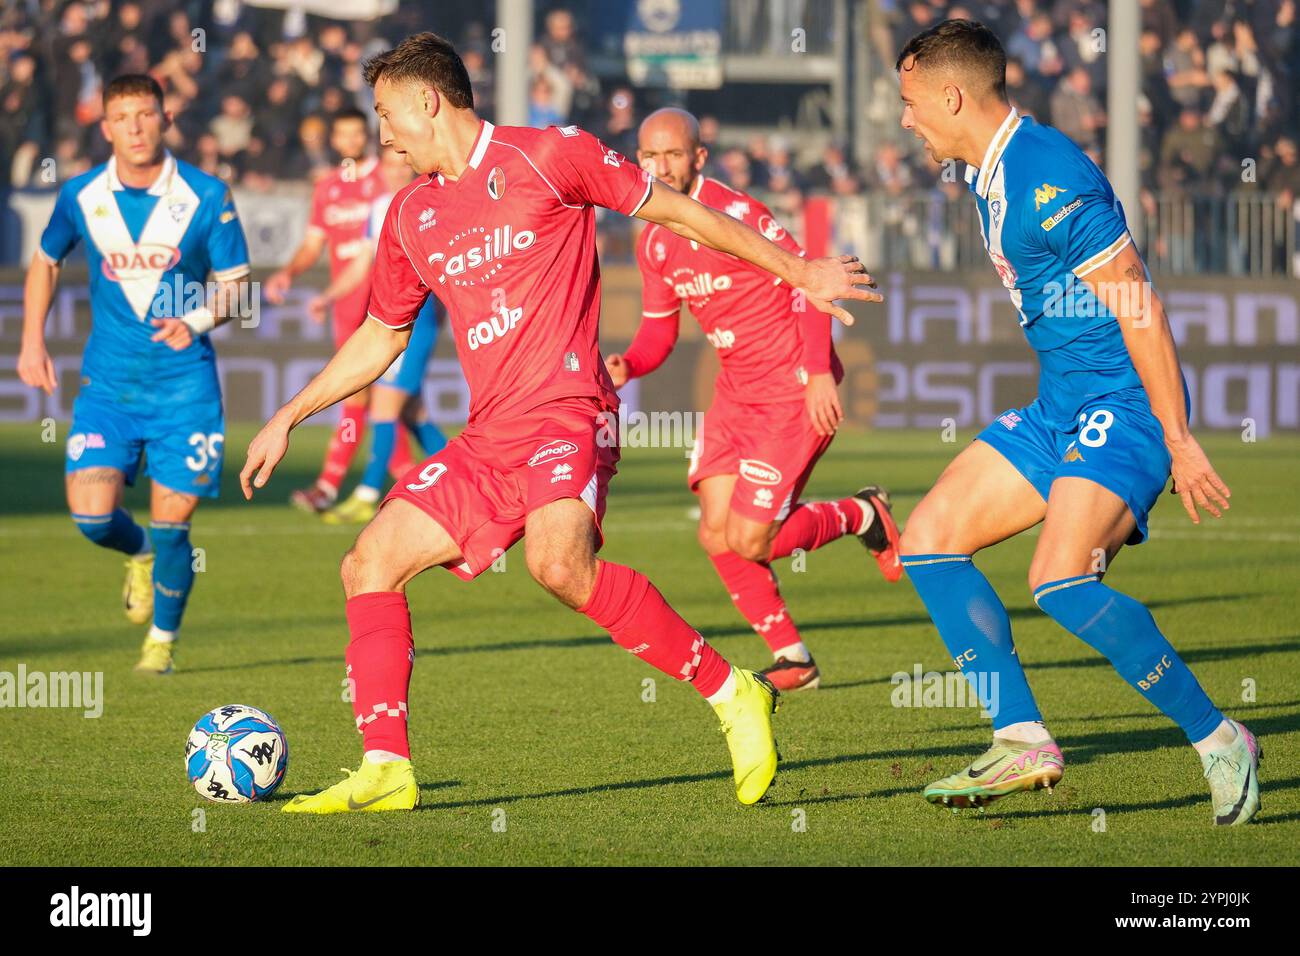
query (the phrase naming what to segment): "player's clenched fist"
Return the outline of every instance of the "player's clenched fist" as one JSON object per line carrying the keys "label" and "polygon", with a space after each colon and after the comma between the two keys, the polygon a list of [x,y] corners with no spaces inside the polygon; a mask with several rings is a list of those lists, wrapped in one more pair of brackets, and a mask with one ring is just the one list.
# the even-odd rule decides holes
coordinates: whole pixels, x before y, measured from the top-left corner
{"label": "player's clenched fist", "polygon": [[1198,507],[1217,518],[1222,517],[1221,510],[1229,510],[1230,490],[1214,470],[1200,444],[1189,434],[1186,438],[1168,444],[1171,457],[1171,474],[1173,478],[1173,490],[1181,497],[1184,507],[1194,524],[1200,524]]}
{"label": "player's clenched fist", "polygon": [[150,340],[154,342],[162,342],[175,351],[182,351],[191,345],[194,337],[191,329],[183,320],[176,318],[156,318],[151,321],[158,330]]}
{"label": "player's clenched fist", "polygon": [[870,302],[883,302],[883,296],[875,291],[876,283],[856,256],[842,255],[837,257],[825,257],[806,262],[804,269],[804,277],[798,286],[804,293],[809,303],[819,310],[835,316],[845,325],[852,325],[854,320],[848,311],[832,304],[835,299],[853,299]]}
{"label": "player's clenched fist", "polygon": [[254,488],[262,489],[287,451],[290,424],[277,413],[259,432],[249,444],[244,465],[240,474],[240,485],[246,500],[251,500]]}
{"label": "player's clenched fist", "polygon": [[614,353],[605,358],[605,365],[615,388],[620,388],[629,380],[629,372],[628,367],[621,354]]}
{"label": "player's clenched fist", "polygon": [[57,386],[57,378],[52,360],[44,345],[30,347],[24,346],[20,351],[17,367],[18,374],[22,382],[30,387],[39,388],[52,395]]}

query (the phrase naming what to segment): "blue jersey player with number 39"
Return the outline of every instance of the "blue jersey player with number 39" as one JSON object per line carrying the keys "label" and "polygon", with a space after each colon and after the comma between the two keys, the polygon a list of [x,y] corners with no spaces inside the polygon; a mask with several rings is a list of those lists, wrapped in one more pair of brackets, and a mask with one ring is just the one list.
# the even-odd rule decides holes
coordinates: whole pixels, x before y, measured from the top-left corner
{"label": "blue jersey player with number 39", "polygon": [[[58,381],[46,348],[44,326],[63,259],[84,239],[89,269],[92,329],[85,348],[66,452],[66,494],[73,521],[90,541],[128,556],[124,608],[132,623],[152,622],[136,670],[161,675],[172,671],[173,647],[195,575],[188,524],[200,498],[217,495],[223,455],[224,420],[214,352],[206,333],[235,313],[249,268],[246,243],[227,184],[171,157],[161,143],[171,118],[164,112],[160,86],[149,76],[127,74],[104,87],[101,131],[112,147],[111,160],[64,184],[27,274],[19,374],[24,383],[52,394]],[[123,485],[132,484],[142,462],[151,480],[151,520],[147,534],[122,507]]]}
{"label": "blue jersey player with number 39", "polygon": [[1007,610],[972,560],[972,554],[1042,522],[1028,582],[1039,609],[1104,655],[1127,682],[1182,729],[1200,756],[1218,825],[1247,823],[1259,810],[1258,743],[1244,726],[1222,716],[1141,603],[1102,582],[1105,570],[1123,546],[1145,540],[1148,514],[1170,476],[1192,522],[1199,523],[1198,507],[1218,519],[1230,493],[1189,431],[1187,395],[1168,323],[1110,185],[1099,169],[1064,135],[1015,112],[1005,97],[1005,52],[990,29],[970,20],[947,20],[911,38],[898,58],[903,127],[916,134],[936,161],[964,160],[986,247],[1040,363],[1039,397],[1027,407],[1004,412],[952,461],[912,514],[902,538],[903,564],[958,668],[969,676],[994,724],[993,746],[966,768],[926,787],[927,800],[954,807],[978,805],[1009,794],[1056,784],[1065,769],[1062,754],[1044,724],[1014,647]]}

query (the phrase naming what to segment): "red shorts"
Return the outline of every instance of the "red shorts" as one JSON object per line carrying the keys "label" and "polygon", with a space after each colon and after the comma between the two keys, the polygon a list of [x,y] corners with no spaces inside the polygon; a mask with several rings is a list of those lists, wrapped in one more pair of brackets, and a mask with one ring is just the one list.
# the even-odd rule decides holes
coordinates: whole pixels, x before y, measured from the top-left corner
{"label": "red shorts", "polygon": [[743,404],[722,396],[716,396],[697,434],[688,472],[690,487],[696,491],[699,481],[721,475],[737,475],[730,506],[733,511],[762,524],[785,519],[796,503],[818,459],[830,445],[834,437],[817,434],[802,400],[765,404]]}
{"label": "red shorts", "polygon": [[385,497],[410,501],[431,516],[458,544],[463,560],[446,568],[467,581],[479,575],[523,536],[527,514],[555,500],[578,497],[592,509],[596,524],[598,550],[603,541],[601,526],[609,483],[618,468],[617,428],[602,428],[599,404],[590,399],[572,398],[551,402],[519,416],[468,427],[441,450],[404,474]]}

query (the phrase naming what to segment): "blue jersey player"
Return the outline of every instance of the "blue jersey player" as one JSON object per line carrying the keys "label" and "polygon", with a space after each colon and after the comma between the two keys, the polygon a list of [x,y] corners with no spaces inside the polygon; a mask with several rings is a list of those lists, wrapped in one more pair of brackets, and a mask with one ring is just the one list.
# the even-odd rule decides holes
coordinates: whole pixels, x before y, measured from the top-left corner
{"label": "blue jersey player", "polygon": [[1230,493],[1189,431],[1186,391],[1168,322],[1106,177],[1068,138],[1009,107],[1005,89],[1005,55],[994,33],[972,20],[947,20],[911,39],[898,58],[903,127],[914,132],[936,161],[964,160],[988,252],[1040,363],[1039,396],[1030,405],[1004,412],[952,461],[912,514],[902,538],[903,564],[958,668],[968,675],[993,719],[993,746],[968,767],[925,788],[927,800],[951,806],[981,805],[1009,793],[1053,785],[1063,775],[1063,755],[1046,728],[1015,650],[1007,610],[972,560],[972,554],[1041,523],[1028,583],[1039,609],[1108,658],[1122,677],[1182,729],[1201,757],[1218,825],[1244,824],[1259,810],[1258,745],[1246,727],[1222,716],[1141,603],[1103,583],[1104,572],[1122,546],[1145,540],[1148,513],[1171,475],[1192,522],[1199,523],[1198,506],[1218,519]]}
{"label": "blue jersey player", "polygon": [[[158,84],[148,76],[126,75],[105,86],[102,132],[113,148],[111,160],[63,184],[26,278],[20,376],[25,383],[52,393],[57,384],[44,339],[44,324],[63,259],[82,241],[88,262],[92,319],[66,451],[66,491],[73,522],[91,542],[127,555],[126,615],[135,624],[152,620],[137,671],[162,674],[172,670],[172,652],[194,576],[189,527],[198,500],[217,495],[224,450],[224,417],[213,348],[206,333],[235,311],[249,266],[245,239],[227,185],[166,153],[161,140],[169,123]],[[151,481],[151,519],[147,534],[122,507],[123,485],[132,484],[142,464]]]}

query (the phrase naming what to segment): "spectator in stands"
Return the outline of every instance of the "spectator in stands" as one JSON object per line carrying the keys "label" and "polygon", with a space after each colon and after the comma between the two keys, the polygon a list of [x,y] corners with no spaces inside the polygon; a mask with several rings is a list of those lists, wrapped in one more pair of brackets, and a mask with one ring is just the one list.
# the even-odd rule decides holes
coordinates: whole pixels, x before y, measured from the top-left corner
{"label": "spectator in stands", "polygon": [[1100,134],[1106,123],[1106,114],[1100,103],[1092,93],[1092,82],[1087,68],[1080,66],[1075,68],[1063,79],[1051,98],[1051,124],[1085,150],[1096,148],[1100,145]]}
{"label": "spectator in stands", "polygon": [[1013,57],[1008,57],[1006,69],[1007,94],[1009,100],[1020,112],[1028,114],[1041,123],[1050,123],[1049,95],[1037,79],[1027,74],[1021,62]]}
{"label": "spectator in stands", "polygon": [[606,115],[600,128],[600,139],[626,157],[636,155],[637,145],[637,121],[635,111],[635,102],[632,90],[627,87],[617,87],[612,92],[607,102]]}
{"label": "spectator in stands", "polygon": [[562,69],[572,64],[585,71],[585,52],[576,32],[573,16],[568,10],[561,8],[551,10],[546,16],[544,23],[544,34],[540,42],[551,64]]}
{"label": "spectator in stands", "polygon": [[554,89],[546,75],[540,74],[534,76],[531,82],[528,115],[528,125],[538,128],[564,124],[564,117],[557,107],[555,101]]}
{"label": "spectator in stands", "polygon": [[479,45],[469,45],[461,48],[462,60],[469,76],[474,99],[475,111],[491,121],[495,116],[495,79],[490,62]]}
{"label": "spectator in stands", "polygon": [[238,153],[247,148],[252,136],[254,124],[251,110],[247,102],[235,95],[225,95],[221,101],[221,113],[209,123],[209,130],[216,140],[219,153],[223,159],[230,160],[234,159]]}
{"label": "spectator in stands", "polygon": [[1165,135],[1161,150],[1160,159],[1162,167],[1167,169],[1177,166],[1183,167],[1189,174],[1189,185],[1193,187],[1208,185],[1212,171],[1222,152],[1222,140],[1215,129],[1204,124],[1201,111],[1194,107],[1186,107],[1180,112],[1178,126]]}
{"label": "spectator in stands", "polygon": [[861,185],[854,173],[847,157],[844,147],[838,143],[830,143],[825,148],[819,161],[807,171],[805,178],[808,189],[821,192],[829,192],[841,195],[853,195],[860,192]]}
{"label": "spectator in stands", "polygon": [[747,192],[753,190],[753,180],[749,158],[746,152],[738,148],[733,148],[725,151],[720,158],[720,166],[722,170],[722,181],[735,190]]}
{"label": "spectator in stands", "polygon": [[[544,47],[540,43],[531,45],[529,51],[528,64],[531,88],[535,95],[539,89],[539,80],[546,91],[545,115],[554,117],[550,122],[562,125],[568,120],[573,93],[572,85],[563,71],[551,62]],[[530,121],[530,125],[537,125]]]}
{"label": "spectator in stands", "polygon": [[1209,87],[1209,78],[1205,68],[1205,57],[1194,31],[1186,28],[1179,31],[1173,46],[1165,51],[1165,69],[1167,81],[1172,97],[1179,107],[1199,108],[1203,92]]}

